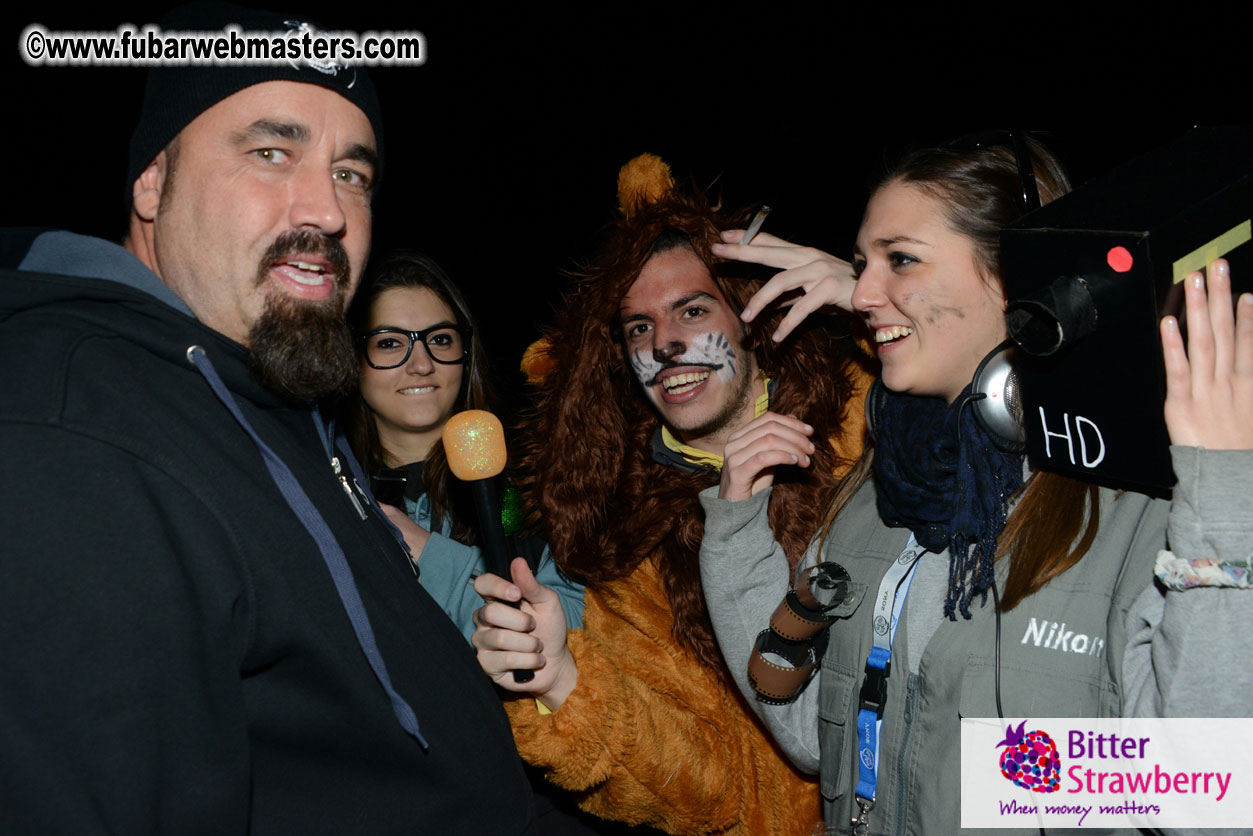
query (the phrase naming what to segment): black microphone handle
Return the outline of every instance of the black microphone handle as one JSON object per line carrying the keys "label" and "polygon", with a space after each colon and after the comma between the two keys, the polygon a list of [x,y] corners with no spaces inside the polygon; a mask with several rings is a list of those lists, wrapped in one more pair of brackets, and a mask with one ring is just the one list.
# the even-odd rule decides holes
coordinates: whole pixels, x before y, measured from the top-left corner
{"label": "black microphone handle", "polygon": [[[508,552],[500,513],[499,502],[493,479],[489,478],[470,481],[479,522],[480,546],[486,570],[508,581],[512,581],[510,565],[512,559]],[[530,670],[513,670],[514,681],[520,683],[531,681],[535,673]],[[520,602],[507,602],[511,607],[520,608]]]}
{"label": "black microphone handle", "polygon": [[483,554],[486,570],[507,580],[511,580],[510,564],[511,558],[508,552],[500,514],[499,501],[492,478],[470,481],[472,488],[479,523],[480,547]]}

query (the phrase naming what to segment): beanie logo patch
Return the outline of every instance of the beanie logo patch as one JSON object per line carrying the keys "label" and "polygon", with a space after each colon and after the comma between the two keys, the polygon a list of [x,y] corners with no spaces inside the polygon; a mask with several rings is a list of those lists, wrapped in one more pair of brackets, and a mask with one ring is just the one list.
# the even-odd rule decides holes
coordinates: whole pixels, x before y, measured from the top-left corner
{"label": "beanie logo patch", "polygon": [[[308,53],[288,52],[289,56],[293,54],[303,55],[303,62],[313,69],[326,75],[337,76],[340,70],[353,69],[353,80],[346,85],[350,89],[355,85],[356,77],[356,68],[352,67],[345,61],[332,58],[320,58],[310,57]],[[283,22],[288,28],[288,40],[298,40],[306,36],[316,36],[320,34],[318,30],[306,21],[287,20]],[[294,69],[299,70],[301,65],[296,60],[289,57],[289,62]]]}

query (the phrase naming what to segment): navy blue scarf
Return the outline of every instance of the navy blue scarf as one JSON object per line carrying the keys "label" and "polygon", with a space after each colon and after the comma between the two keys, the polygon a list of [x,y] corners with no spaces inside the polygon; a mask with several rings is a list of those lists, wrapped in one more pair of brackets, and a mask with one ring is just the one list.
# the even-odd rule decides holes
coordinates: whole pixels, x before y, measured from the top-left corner
{"label": "navy blue scarf", "polygon": [[994,580],[993,567],[997,539],[1005,525],[1009,498],[1023,485],[1023,455],[998,450],[968,407],[969,385],[951,406],[941,398],[899,394],[883,389],[884,396],[877,400],[873,421],[876,440],[873,465],[876,482],[878,511],[886,525],[911,529],[920,545],[933,552],[950,551],[950,575],[944,613],[953,620],[957,609],[967,620],[973,595],[981,593],[983,606]]}

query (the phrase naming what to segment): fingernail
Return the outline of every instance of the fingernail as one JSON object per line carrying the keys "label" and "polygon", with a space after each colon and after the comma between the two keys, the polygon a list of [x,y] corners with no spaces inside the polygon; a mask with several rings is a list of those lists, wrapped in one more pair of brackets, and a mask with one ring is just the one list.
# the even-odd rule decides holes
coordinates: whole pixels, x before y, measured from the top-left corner
{"label": "fingernail", "polygon": [[780,342],[782,338],[782,334],[781,331],[775,331],[772,335],[772,341],[776,342]]}
{"label": "fingernail", "polygon": [[751,320],[754,315],[754,311],[750,308],[746,307],[742,311],[740,316],[743,321],[747,321]]}
{"label": "fingernail", "polygon": [[1228,262],[1224,259],[1220,259],[1211,264],[1211,269],[1221,276],[1228,277],[1230,268]]}
{"label": "fingernail", "polygon": [[1194,273],[1191,282],[1192,286],[1197,289],[1204,289],[1205,285],[1205,278],[1199,273]]}
{"label": "fingernail", "polygon": [[1240,304],[1247,305],[1253,305],[1253,294],[1247,293],[1242,293],[1238,300]]}
{"label": "fingernail", "polygon": [[1168,331],[1178,331],[1178,323],[1176,318],[1172,316],[1169,316],[1164,319],[1164,324]]}
{"label": "fingernail", "polygon": [[792,458],[794,463],[799,462],[799,457],[795,454],[790,454]]}
{"label": "fingernail", "polygon": [[804,426],[806,432],[812,433],[814,429],[812,425],[806,423]]}

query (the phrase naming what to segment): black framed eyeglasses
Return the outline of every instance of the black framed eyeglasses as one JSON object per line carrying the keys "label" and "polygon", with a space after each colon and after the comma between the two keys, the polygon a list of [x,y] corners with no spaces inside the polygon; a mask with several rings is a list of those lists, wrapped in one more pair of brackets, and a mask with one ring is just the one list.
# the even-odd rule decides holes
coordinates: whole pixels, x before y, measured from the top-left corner
{"label": "black framed eyeglasses", "polygon": [[421,342],[432,361],[443,364],[463,364],[470,352],[472,328],[468,326],[443,323],[420,331],[409,331],[397,328],[383,328],[372,330],[361,337],[364,347],[364,355],[368,364],[374,369],[391,369],[405,364],[411,356],[415,342]]}
{"label": "black framed eyeglasses", "polygon": [[1025,131],[1000,129],[981,132],[961,137],[948,143],[951,147],[963,149],[974,149],[998,146],[1009,146],[1013,151],[1020,181],[1023,200],[1026,212],[1031,212],[1042,207]]}

